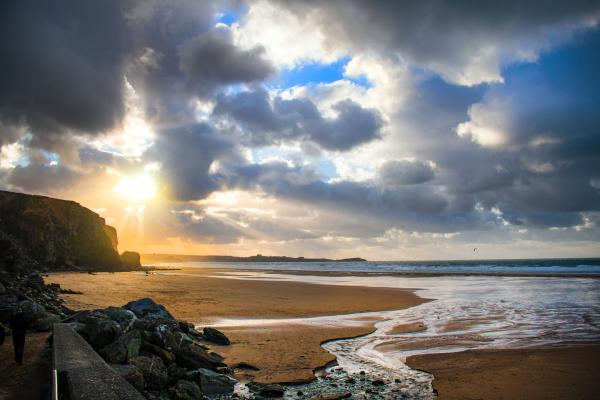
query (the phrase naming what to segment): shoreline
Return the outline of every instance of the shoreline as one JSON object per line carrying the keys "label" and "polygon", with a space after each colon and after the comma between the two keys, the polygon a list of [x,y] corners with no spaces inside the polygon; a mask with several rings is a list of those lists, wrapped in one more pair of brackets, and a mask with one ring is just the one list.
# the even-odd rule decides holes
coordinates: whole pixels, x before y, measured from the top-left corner
{"label": "shoreline", "polygon": [[[182,274],[157,273],[148,275],[136,272],[83,274],[77,273],[52,273],[46,279],[48,283],[58,283],[65,288],[78,290],[84,294],[61,294],[68,307],[80,310],[122,305],[133,299],[151,297],[171,311],[176,318],[192,322],[196,325],[211,325],[222,331],[230,338],[232,345],[226,347],[210,346],[225,358],[225,362],[230,366],[242,362],[258,367],[260,371],[243,371],[237,377],[243,380],[252,380],[262,383],[303,383],[313,379],[316,370],[335,360],[335,356],[324,349],[320,344],[342,338],[351,338],[371,333],[379,317],[358,315],[355,320],[340,324],[341,316],[399,310],[430,301],[417,295],[415,290],[408,289],[331,285],[297,282],[232,279],[214,276],[215,269],[194,269]],[[253,320],[251,326],[229,326],[223,323],[223,318],[233,320]],[[307,321],[312,318],[319,318],[318,323]]]}
{"label": "shoreline", "polygon": [[[216,265],[198,266],[165,265],[150,265],[142,266],[142,272],[145,271],[151,272],[156,271],[177,271],[196,270],[220,272],[259,272],[271,274],[310,276],[351,277],[404,277],[408,278],[419,277],[498,277],[521,277],[544,278],[581,278],[600,279],[600,273],[543,273],[521,272],[452,272],[422,271],[418,272],[406,271],[344,271],[322,270],[286,269],[235,267],[225,267]],[[133,270],[121,272],[140,272],[140,270]],[[204,262],[208,265],[214,262]],[[76,273],[80,271],[72,271]]]}
{"label": "shoreline", "polygon": [[[289,271],[223,268],[186,268],[182,270],[165,269],[149,274],[130,272],[107,274],[51,274],[47,281],[60,283],[65,288],[83,290],[83,295],[63,295],[69,306],[71,302],[86,304],[90,308],[124,303],[125,298],[152,296],[170,309],[179,318],[190,320],[199,315],[198,325],[209,324],[224,332],[233,341],[230,347],[210,346],[213,350],[224,356],[227,365],[248,364],[259,369],[236,369],[236,378],[243,382],[276,383],[293,386],[314,383],[319,372],[338,363],[336,356],[323,348],[328,342],[365,337],[377,330],[375,326],[384,312],[401,310],[426,303],[431,300],[418,296],[419,289],[402,289],[398,288],[354,285],[342,279],[337,283],[320,283],[289,280],[284,277],[260,278],[251,275],[259,273],[308,276],[365,277],[389,276],[391,274],[350,272],[342,274],[332,271]],[[588,362],[590,356],[578,350],[575,358],[569,354],[571,350],[590,346],[595,349],[596,344],[587,342],[563,343],[560,357],[546,352],[548,345],[521,349],[480,349],[449,353],[439,352],[408,357],[406,364],[417,370],[433,372],[435,388],[442,394],[447,390],[443,384],[449,371],[457,371],[449,381],[456,381],[469,390],[474,390],[471,375],[494,367],[498,374],[480,378],[487,379],[486,386],[493,387],[512,383],[503,374],[512,374],[512,367],[518,366],[524,353],[531,356],[537,369],[552,372],[551,366],[555,356],[569,365],[582,360]],[[417,322],[395,326],[385,333],[395,335],[417,335],[428,327]],[[474,319],[471,325],[461,320],[454,321],[454,326],[448,318],[447,331],[460,331],[482,321]],[[498,398],[488,394],[482,397],[454,396],[449,392],[440,399]],[[579,382],[578,374],[570,370],[565,373],[564,382]],[[505,356],[500,364],[494,363],[499,354],[509,354],[513,356]],[[539,389],[545,399],[552,398],[547,391]],[[515,373],[525,376],[530,372],[520,370]],[[467,363],[463,357],[473,357]],[[392,275],[408,277],[405,273]],[[457,274],[444,275],[459,278]]]}

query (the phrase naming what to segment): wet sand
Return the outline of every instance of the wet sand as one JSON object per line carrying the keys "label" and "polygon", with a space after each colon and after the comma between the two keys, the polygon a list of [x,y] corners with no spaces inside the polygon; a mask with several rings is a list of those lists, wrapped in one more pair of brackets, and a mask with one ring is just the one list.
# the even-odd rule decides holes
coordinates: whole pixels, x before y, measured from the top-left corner
{"label": "wet sand", "polygon": [[422,355],[408,357],[407,363],[410,367],[427,371],[434,374],[433,386],[438,392],[440,400],[484,400],[488,399],[507,400],[598,399],[600,395],[600,344],[592,345],[575,345],[555,347],[501,350],[478,350],[455,353]]}
{"label": "wet sand", "polygon": [[389,335],[394,335],[406,333],[412,333],[419,332],[427,330],[427,326],[422,322],[416,322],[414,323],[400,324],[393,327],[393,328],[386,332]]}
{"label": "wet sand", "polygon": [[228,365],[235,365],[241,362],[247,362],[260,369],[257,371],[242,369],[236,370],[236,377],[243,381],[254,381],[264,383],[296,383],[307,382],[314,378],[315,369],[335,361],[335,357],[321,347],[321,342],[328,339],[353,337],[371,333],[374,329],[370,325],[339,327],[323,327],[308,325],[293,325],[258,327],[222,328],[232,340],[233,346],[212,346],[215,351],[224,356]]}
{"label": "wet sand", "polygon": [[[121,305],[138,298],[149,297],[166,306],[175,317],[201,325],[212,324],[219,326],[218,321],[225,318],[295,318],[402,309],[423,303],[426,299],[419,298],[412,290],[347,286],[322,285],[282,281],[243,280],[214,277],[220,271],[207,269],[186,270],[147,275],[132,272],[87,274],[77,273],[64,273],[52,274],[45,279],[47,283],[59,283],[64,288],[82,291],[82,295],[62,295],[68,306],[74,309],[90,309]],[[335,338],[359,336],[373,331],[374,319],[358,319],[352,326],[315,325],[282,323],[248,327],[219,327],[232,339],[232,345],[227,349],[215,346],[215,350],[225,356],[228,364],[245,362],[258,367],[260,371],[242,371],[237,375],[241,378],[253,378],[262,382],[293,382],[312,379],[314,370],[334,360],[333,356],[320,346],[321,342]]]}

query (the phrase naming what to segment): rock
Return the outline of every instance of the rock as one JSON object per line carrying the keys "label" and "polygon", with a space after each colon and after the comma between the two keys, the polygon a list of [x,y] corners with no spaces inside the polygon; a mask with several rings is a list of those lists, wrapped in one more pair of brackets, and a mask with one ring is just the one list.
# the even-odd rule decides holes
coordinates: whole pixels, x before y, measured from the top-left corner
{"label": "rock", "polygon": [[223,333],[218,330],[214,328],[208,327],[204,327],[203,332],[204,338],[208,341],[218,344],[223,345],[229,345],[230,341]]}
{"label": "rock", "polygon": [[98,350],[113,342],[120,334],[120,328],[118,324],[102,314],[96,313],[90,313],[79,321],[85,324],[85,328],[81,332],[82,334],[94,349]]}
{"label": "rock", "polygon": [[310,400],[337,400],[349,398],[353,395],[349,392],[343,392],[341,393],[334,394],[328,395],[323,395],[314,397]]}
{"label": "rock", "polygon": [[[66,266],[76,266],[117,270],[121,268],[121,261],[109,233],[109,228],[98,214],[72,201],[53,199],[48,197],[3,191],[0,191],[0,233],[0,267],[10,271],[30,271],[35,264],[31,262],[53,269],[60,269]],[[4,255],[4,248],[11,251]]]}
{"label": "rock", "polygon": [[347,378],[345,382],[349,384],[351,384],[355,383],[355,379],[351,377]]}
{"label": "rock", "polygon": [[0,281],[0,295],[5,293],[6,291],[6,290],[3,284]]}
{"label": "rock", "polygon": [[82,334],[82,332],[85,328],[85,324],[75,321],[67,324],[71,327],[71,328],[77,332],[77,333]]}
{"label": "rock", "polygon": [[134,330],[118,337],[117,340],[101,349],[99,352],[108,363],[117,363],[119,364],[124,363],[131,358],[138,356],[141,345],[141,336],[139,332]]}
{"label": "rock", "polygon": [[184,380],[197,381],[197,379],[189,379],[187,375],[188,371],[185,368],[178,366],[175,362],[167,367],[167,373],[169,380],[169,384],[173,384],[180,380]]}
{"label": "rock", "polygon": [[201,368],[197,371],[201,390],[206,395],[225,394],[229,394],[233,393],[234,387],[237,382],[235,379],[229,376],[217,373],[211,370]]}
{"label": "rock", "polygon": [[119,307],[109,307],[100,311],[106,315],[112,320],[116,322],[120,325],[123,330],[125,330],[131,325],[133,321],[137,319],[136,315],[132,311]]}
{"label": "rock", "polygon": [[136,252],[128,251],[124,251],[120,256],[122,267],[126,269],[132,269],[139,270],[141,267],[140,258],[140,254]]}
{"label": "rock", "polygon": [[249,388],[261,396],[269,398],[278,398],[283,397],[284,393],[284,387],[278,384],[264,384],[252,383],[248,384]]}
{"label": "rock", "polygon": [[175,357],[173,353],[160,347],[146,341],[143,341],[141,349],[154,355],[158,356],[163,362],[167,366],[169,366],[175,362]]}
{"label": "rock", "polygon": [[227,367],[217,367],[215,370],[215,372],[222,374],[233,376],[235,372],[233,368]]}
{"label": "rock", "polygon": [[219,355],[215,353],[209,353],[200,346],[193,344],[175,351],[177,363],[187,368],[194,369],[204,368],[213,369],[226,366],[223,362],[223,358]]}
{"label": "rock", "polygon": [[52,330],[53,324],[61,322],[61,317],[55,314],[49,313],[45,313],[45,316],[35,321],[30,327],[32,329],[38,332],[46,332]]}
{"label": "rock", "polygon": [[172,398],[179,400],[196,400],[203,399],[203,394],[199,386],[195,383],[190,381],[184,380],[179,380],[175,386],[172,391]]}
{"label": "rock", "polygon": [[31,300],[24,300],[19,303],[19,306],[25,315],[25,319],[28,326],[33,326],[36,321],[45,317],[47,313],[46,312],[45,308],[41,305]]}
{"label": "rock", "polygon": [[185,333],[178,331],[173,333],[173,335],[177,348],[183,348],[188,346],[194,343],[194,341]]}
{"label": "rock", "polygon": [[382,380],[380,379],[376,379],[372,381],[372,384],[375,386],[382,386],[386,383]]}
{"label": "rock", "polygon": [[166,369],[162,361],[159,357],[154,357],[138,356],[130,359],[128,363],[138,368],[141,372],[144,379],[145,385],[148,389],[159,390],[165,388],[168,383],[168,377]]}
{"label": "rock", "polygon": [[167,311],[165,307],[159,304],[155,303],[152,299],[148,298],[144,298],[138,300],[127,303],[123,308],[130,310],[139,318],[154,319],[159,319],[174,320],[173,316]]}
{"label": "rock", "polygon": [[144,387],[144,380],[142,372],[134,365],[129,365],[115,364],[110,366],[122,377],[139,391],[143,391]]}
{"label": "rock", "polygon": [[27,277],[26,281],[26,285],[31,288],[38,289],[40,290],[44,288],[44,281],[41,275],[37,272],[31,272]]}
{"label": "rock", "polygon": [[170,327],[166,324],[156,324],[148,333],[147,331],[145,335],[148,341],[164,349],[171,351],[178,347],[174,336],[172,332]]}

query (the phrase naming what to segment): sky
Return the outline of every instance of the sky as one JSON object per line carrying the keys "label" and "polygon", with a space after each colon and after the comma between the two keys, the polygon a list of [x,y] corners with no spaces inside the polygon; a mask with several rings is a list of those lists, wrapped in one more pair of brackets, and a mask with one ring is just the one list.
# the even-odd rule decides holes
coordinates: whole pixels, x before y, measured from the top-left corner
{"label": "sky", "polygon": [[420,1],[180,0],[107,0],[98,2],[9,0],[0,3],[0,189],[38,194],[77,201],[100,214],[119,231],[120,249],[156,253],[251,255],[256,254],[338,258],[359,256],[374,260],[587,257],[600,256],[600,3],[596,1],[485,1],[479,2],[427,0]]}

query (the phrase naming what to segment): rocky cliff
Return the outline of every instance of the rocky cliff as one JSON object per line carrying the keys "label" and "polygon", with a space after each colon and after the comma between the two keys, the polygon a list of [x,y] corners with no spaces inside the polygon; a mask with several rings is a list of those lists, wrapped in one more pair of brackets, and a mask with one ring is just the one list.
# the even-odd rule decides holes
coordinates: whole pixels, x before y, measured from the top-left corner
{"label": "rocky cliff", "polygon": [[121,268],[121,261],[117,249],[117,235],[114,228],[106,225],[105,220],[97,214],[75,202],[34,195],[0,191],[0,269],[10,273],[25,269],[48,269],[75,268],[113,270]]}

